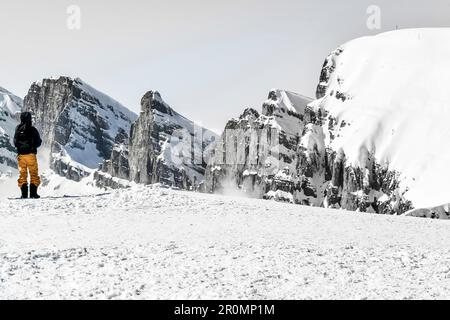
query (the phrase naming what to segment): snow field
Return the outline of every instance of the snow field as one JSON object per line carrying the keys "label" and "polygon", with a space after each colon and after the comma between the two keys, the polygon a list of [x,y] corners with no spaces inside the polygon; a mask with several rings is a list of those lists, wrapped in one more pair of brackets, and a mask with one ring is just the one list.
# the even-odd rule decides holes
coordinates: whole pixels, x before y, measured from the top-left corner
{"label": "snow field", "polygon": [[378,299],[450,298],[450,251],[446,245],[450,237],[450,226],[446,221],[366,214],[299,206],[260,200],[175,191],[154,186],[136,186],[129,189],[96,196],[44,199],[38,201],[0,200],[0,298],[77,299],[307,299],[323,298]]}

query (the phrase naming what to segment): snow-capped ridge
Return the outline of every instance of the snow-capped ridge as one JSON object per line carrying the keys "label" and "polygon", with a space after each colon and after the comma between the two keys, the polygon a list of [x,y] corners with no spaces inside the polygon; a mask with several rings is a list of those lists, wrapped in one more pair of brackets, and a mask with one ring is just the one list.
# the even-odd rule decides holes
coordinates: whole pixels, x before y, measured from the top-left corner
{"label": "snow-capped ridge", "polygon": [[[450,133],[446,119],[450,118],[450,97],[447,86],[450,81],[450,63],[448,59],[450,52],[450,28],[426,28],[393,31],[353,40],[341,46],[337,56],[335,52],[324,70],[332,70],[321,85],[325,92],[321,100],[316,103],[336,119],[337,124],[347,123],[338,129],[331,146],[335,150],[342,148],[347,156],[347,164],[362,167],[367,167],[370,154],[379,163],[388,163],[390,169],[400,172],[403,177],[400,188],[405,191],[405,196],[413,202],[414,206],[427,207],[449,202],[445,184],[450,178],[448,166],[450,155],[443,146],[450,138]],[[340,99],[348,95],[352,99]]]}

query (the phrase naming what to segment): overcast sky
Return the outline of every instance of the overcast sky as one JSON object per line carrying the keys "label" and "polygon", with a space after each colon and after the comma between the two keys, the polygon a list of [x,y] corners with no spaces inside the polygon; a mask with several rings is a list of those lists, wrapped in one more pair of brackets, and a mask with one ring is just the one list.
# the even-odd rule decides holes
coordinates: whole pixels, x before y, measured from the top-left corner
{"label": "overcast sky", "polygon": [[[326,56],[339,45],[357,37],[400,28],[421,27],[450,27],[450,0],[375,0],[371,1],[361,0],[279,0],[275,1],[255,0],[189,0],[137,0],[117,1],[95,0],[0,0],[0,51],[0,85],[22,97],[26,94],[31,83],[45,77],[63,75],[79,77],[122,103],[135,112],[139,112],[141,98],[147,90],[159,90],[166,101],[178,112],[220,133],[227,120],[240,114],[248,105],[259,110],[271,88],[281,88],[313,97],[322,65]],[[81,30],[70,30],[67,26],[67,7],[77,4],[81,10]],[[369,30],[366,23],[369,16],[366,12],[369,5],[378,5],[381,10],[381,30]]]}

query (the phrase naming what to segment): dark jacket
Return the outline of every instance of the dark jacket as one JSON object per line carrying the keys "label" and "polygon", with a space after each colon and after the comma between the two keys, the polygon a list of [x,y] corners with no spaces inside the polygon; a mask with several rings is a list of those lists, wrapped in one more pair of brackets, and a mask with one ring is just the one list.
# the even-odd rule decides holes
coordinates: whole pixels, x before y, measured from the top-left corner
{"label": "dark jacket", "polygon": [[38,130],[32,126],[32,116],[30,112],[25,112],[21,114],[21,123],[16,128],[14,139],[14,143],[16,148],[19,155],[33,154],[37,154],[37,149],[41,146],[42,142]]}

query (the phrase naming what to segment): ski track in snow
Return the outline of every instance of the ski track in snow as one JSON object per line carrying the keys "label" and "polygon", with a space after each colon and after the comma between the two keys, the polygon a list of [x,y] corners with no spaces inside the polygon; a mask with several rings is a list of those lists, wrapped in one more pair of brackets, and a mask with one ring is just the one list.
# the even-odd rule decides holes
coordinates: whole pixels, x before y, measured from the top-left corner
{"label": "ski track in snow", "polygon": [[303,299],[329,298],[334,299],[427,299],[450,298],[450,224],[446,221],[354,213],[299,206],[260,200],[183,192],[155,187],[136,186],[128,190],[114,191],[105,195],[64,198],[50,198],[37,201],[0,199],[0,299]]}

